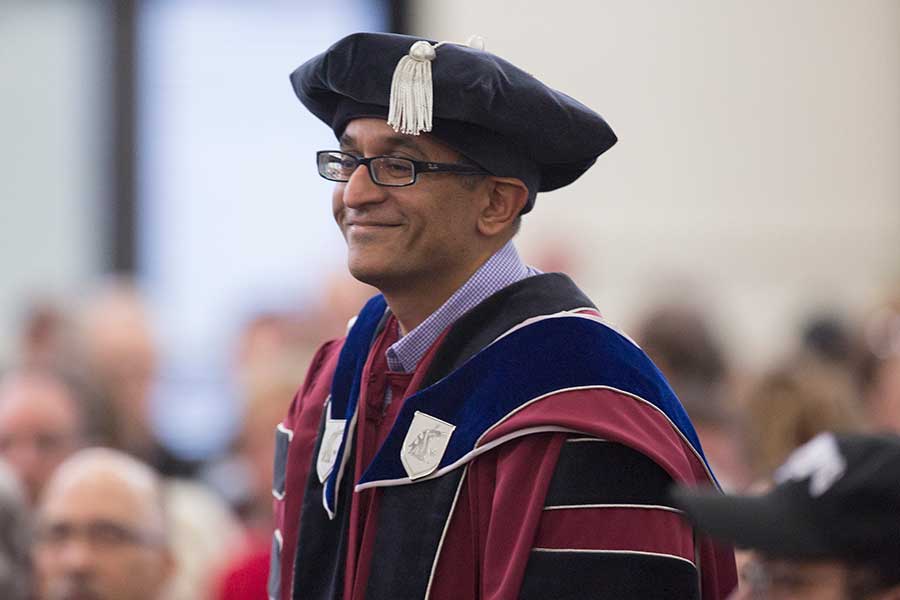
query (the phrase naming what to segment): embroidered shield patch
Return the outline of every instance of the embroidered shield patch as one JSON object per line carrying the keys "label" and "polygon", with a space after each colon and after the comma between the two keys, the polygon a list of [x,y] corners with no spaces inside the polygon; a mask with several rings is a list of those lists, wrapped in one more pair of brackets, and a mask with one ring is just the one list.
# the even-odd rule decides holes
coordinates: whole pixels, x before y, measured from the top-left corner
{"label": "embroidered shield patch", "polygon": [[455,426],[417,410],[401,448],[401,460],[410,479],[417,479],[428,475],[436,470],[447,448]]}
{"label": "embroidered shield patch", "polygon": [[318,454],[316,467],[318,476],[320,483],[324,483],[330,474],[334,466],[341,443],[346,423],[344,419],[334,419],[326,418],[320,449]]}

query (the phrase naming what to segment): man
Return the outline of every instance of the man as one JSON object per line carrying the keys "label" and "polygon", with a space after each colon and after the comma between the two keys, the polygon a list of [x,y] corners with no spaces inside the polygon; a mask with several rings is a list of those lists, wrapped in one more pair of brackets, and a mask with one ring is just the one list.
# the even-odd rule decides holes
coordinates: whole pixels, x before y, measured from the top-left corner
{"label": "man", "polygon": [[744,584],[734,598],[764,598],[782,600],[900,600],[900,455],[900,438],[894,436],[838,435],[823,433],[795,451],[779,469],[775,475],[776,486],[763,496],[721,496],[684,489],[676,490],[674,499],[700,528],[718,537],[758,552],[760,557],[742,570]]}
{"label": "man", "polygon": [[602,117],[500,58],[473,46],[431,43],[400,35],[355,33],[293,72],[293,88],[304,105],[333,129],[341,148],[317,153],[318,173],[334,182],[333,216],[347,241],[349,272],[382,292],[363,308],[345,339],[324,344],[313,360],[307,378],[277,433],[275,473],[276,521],[269,593],[272,598],[542,598],[587,597],[629,599],[724,597],[736,583],[732,553],[693,536],[689,527],[664,502],[665,487],[672,481],[713,484],[686,414],[654,366],[632,342],[603,323],[590,301],[562,274],[540,274],[522,264],[511,241],[537,193],[562,187],[577,179],[617,139]]}
{"label": "man", "polygon": [[59,464],[84,443],[84,420],[83,409],[71,386],[52,371],[29,369],[10,372],[0,379],[0,457],[8,462],[23,483],[28,497],[29,504],[34,504],[45,484]]}
{"label": "man", "polygon": [[127,279],[113,279],[101,286],[81,308],[76,320],[76,358],[86,380],[96,395],[94,401],[99,406],[96,424],[98,443],[120,449],[147,462],[166,477],[190,477],[196,474],[199,465],[174,454],[159,440],[152,426],[151,405],[153,387],[158,376],[159,359],[157,345],[149,312],[139,289]]}
{"label": "man", "polygon": [[83,598],[95,600],[159,600],[174,564],[169,547],[168,531],[159,481],[148,466],[127,455],[108,449],[87,449],[79,452],[62,464],[49,483],[41,501],[36,523],[35,564],[39,597],[48,600]]}

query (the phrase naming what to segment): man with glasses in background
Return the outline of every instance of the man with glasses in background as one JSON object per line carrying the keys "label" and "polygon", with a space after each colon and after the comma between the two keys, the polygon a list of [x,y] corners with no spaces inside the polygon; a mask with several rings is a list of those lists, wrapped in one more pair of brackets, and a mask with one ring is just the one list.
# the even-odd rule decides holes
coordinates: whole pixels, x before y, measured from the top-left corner
{"label": "man with glasses in background", "polygon": [[53,475],[43,493],[37,515],[35,543],[35,575],[39,599],[46,600],[90,599],[95,600],[162,600],[175,565],[169,545],[169,531],[158,477],[147,465],[127,455],[111,449],[94,448],[80,451],[64,462]]}
{"label": "man with glasses in background", "polygon": [[334,131],[339,147],[317,153],[319,175],[335,183],[331,209],[348,246],[348,267],[353,276],[382,292],[365,305],[344,339],[325,343],[313,360],[305,382],[277,431],[274,487],[276,518],[269,587],[270,598],[614,598],[625,600],[723,598],[736,584],[731,549],[698,538],[664,500],[670,482],[715,485],[691,423],[662,377],[639,347],[603,322],[591,301],[562,273],[543,274],[522,263],[511,241],[538,194],[575,182],[617,139],[600,115],[484,49],[478,39],[466,44],[439,43],[392,34],[353,34],[298,68],[290,77],[300,102]]}
{"label": "man with glasses in background", "polygon": [[807,600],[900,600],[900,439],[896,436],[840,435],[825,433],[818,436],[794,452],[775,474],[776,485],[767,494],[754,496],[726,496],[679,488],[674,494],[675,504],[684,509],[701,530],[744,548],[755,550],[758,555],[741,569],[741,589],[732,599]]}

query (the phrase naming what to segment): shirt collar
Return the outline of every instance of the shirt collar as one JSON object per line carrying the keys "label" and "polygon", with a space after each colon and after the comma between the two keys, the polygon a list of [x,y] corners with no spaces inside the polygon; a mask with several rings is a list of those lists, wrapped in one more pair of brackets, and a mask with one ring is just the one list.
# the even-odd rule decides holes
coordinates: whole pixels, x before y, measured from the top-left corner
{"label": "shirt collar", "polygon": [[513,244],[509,241],[483,264],[445,303],[415,328],[387,349],[386,354],[389,370],[407,372],[414,371],[420,360],[445,329],[454,323],[458,318],[496,292],[515,282],[540,273],[540,271],[526,265],[522,262]]}

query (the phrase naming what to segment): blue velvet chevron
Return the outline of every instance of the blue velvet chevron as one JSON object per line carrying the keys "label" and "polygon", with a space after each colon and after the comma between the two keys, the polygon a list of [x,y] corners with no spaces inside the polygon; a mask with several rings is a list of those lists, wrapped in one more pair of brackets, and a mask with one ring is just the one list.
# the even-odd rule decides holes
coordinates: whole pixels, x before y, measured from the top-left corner
{"label": "blue velvet chevron", "polygon": [[362,374],[373,339],[387,307],[386,303],[382,295],[377,295],[367,302],[349,331],[341,351],[332,384],[330,397],[332,418],[344,419],[346,424],[342,440],[336,456],[334,467],[324,484],[324,499],[331,513],[335,512],[335,494],[337,487],[337,476],[347,444],[347,437],[350,432],[349,423],[356,410]]}
{"label": "blue velvet chevron", "polygon": [[572,317],[542,320],[515,331],[484,349],[450,375],[410,397],[406,400],[388,437],[363,475],[360,483],[405,478],[407,474],[400,460],[402,444],[416,411],[421,411],[457,426],[438,468],[453,463],[474,449],[477,440],[492,426],[528,401],[548,393],[567,388],[583,386],[608,386],[643,398],[662,410],[706,461],[697,435],[683,407],[659,370],[639,347],[611,328],[592,319]]}

